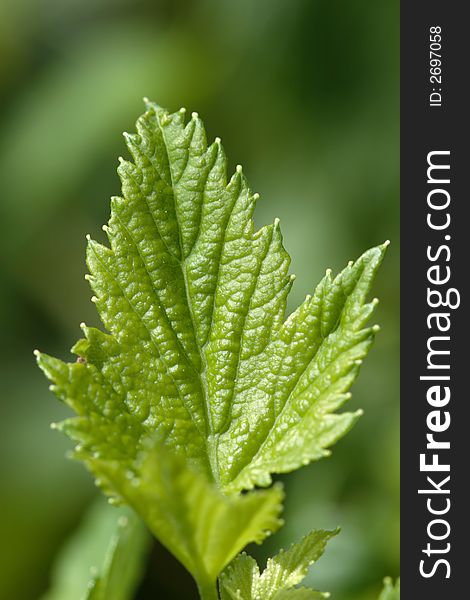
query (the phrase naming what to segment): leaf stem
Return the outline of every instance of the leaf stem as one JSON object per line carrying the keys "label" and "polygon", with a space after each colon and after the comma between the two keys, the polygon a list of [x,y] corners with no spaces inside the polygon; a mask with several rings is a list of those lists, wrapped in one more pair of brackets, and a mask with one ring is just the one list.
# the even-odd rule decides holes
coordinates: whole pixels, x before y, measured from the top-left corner
{"label": "leaf stem", "polygon": [[217,589],[217,583],[210,581],[199,581],[197,584],[200,597],[201,600],[219,600],[219,597]]}

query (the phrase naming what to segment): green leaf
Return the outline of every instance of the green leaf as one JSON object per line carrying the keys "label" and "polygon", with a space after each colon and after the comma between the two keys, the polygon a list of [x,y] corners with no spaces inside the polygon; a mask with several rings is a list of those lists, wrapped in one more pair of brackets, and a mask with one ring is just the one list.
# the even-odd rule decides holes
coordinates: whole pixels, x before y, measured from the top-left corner
{"label": "green leaf", "polygon": [[64,365],[40,358],[40,364],[56,385],[55,390],[80,416],[77,425],[65,429],[83,444],[83,456],[103,451],[103,433],[117,439],[125,432],[126,450],[120,454],[133,460],[147,438],[157,431],[167,445],[207,472],[226,492],[269,485],[271,472],[287,472],[329,453],[327,449],[352,426],[360,413],[333,414],[349,397],[347,393],[372,342],[376,329],[364,327],[376,303],[365,301],[387,244],[370,250],[333,279],[329,270],[314,293],[283,323],[287,297],[293,279],[288,275],[289,257],[284,249],[278,221],[255,232],[252,217],[258,195],[251,192],[240,166],[227,184],[226,156],[218,139],[208,147],[203,124],[195,112],[187,122],[184,109],[172,115],[150,102],[145,113],[137,122],[137,134],[125,135],[134,162],[122,160],[119,169],[123,196],[112,198],[110,223],[105,227],[110,248],[89,239],[87,257],[96,306],[109,335],[83,325],[85,336],[73,349],[87,364]]}
{"label": "green leaf", "polygon": [[100,499],[92,505],[81,526],[64,548],[53,571],[51,588],[42,600],[131,600],[138,584],[144,568],[150,538],[143,524],[133,511],[126,508],[111,508],[104,500]]}
{"label": "green leaf", "polygon": [[282,523],[279,518],[283,497],[282,487],[276,485],[269,489],[242,495],[224,496],[205,475],[187,467],[182,458],[158,444],[140,457],[133,473],[123,477],[120,463],[105,460],[94,466],[114,489],[119,489],[123,499],[134,507],[145,520],[156,537],[170,550],[195,578],[200,587],[214,588],[218,574],[248,543],[255,542],[260,543],[270,533],[278,529]]}
{"label": "green leaf", "polygon": [[304,588],[294,588],[304,579],[307,574],[309,567],[317,561],[323,553],[328,540],[339,532],[331,531],[314,530],[308,534],[299,542],[293,545],[286,551],[282,551],[273,558],[269,559],[265,570],[260,575],[259,567],[253,558],[243,553],[234,560],[220,576],[220,588],[222,600],[290,600],[304,600],[327,598],[327,594]]}
{"label": "green leaf", "polygon": [[[286,298],[294,279],[288,273],[290,258],[284,249],[278,221],[255,232],[252,216],[258,195],[252,193],[240,166],[228,181],[226,158],[219,139],[208,146],[203,124],[195,112],[188,121],[184,110],[171,114],[148,101],[146,113],[137,121],[137,134],[125,134],[132,161],[120,159],[121,197],[111,198],[111,217],[105,229],[110,246],[99,244],[88,236],[87,259],[95,303],[107,332],[81,325],[85,336],[74,345],[77,362],[67,363],[38,352],[38,363],[52,382],[52,390],[78,415],[57,426],[77,442],[74,453],[95,475],[103,491],[119,500],[125,499],[143,515],[148,525],[196,576],[209,579],[234,555],[223,543],[219,558],[206,561],[207,548],[217,547],[217,536],[211,525],[218,515],[213,511],[206,519],[211,537],[201,556],[189,556],[185,542],[199,536],[195,518],[182,525],[175,515],[182,515],[180,504],[189,508],[199,497],[189,490],[208,487],[213,503],[234,514],[243,506],[261,511],[238,534],[245,543],[266,534],[263,507],[279,505],[279,491],[236,499],[238,509],[224,501],[207,482],[213,482],[225,495],[271,484],[271,474],[290,471],[330,453],[328,448],[352,426],[360,413],[334,413],[344,402],[377,330],[365,325],[377,302],[366,300],[387,244],[371,249],[333,278],[329,270],[313,294],[285,321]],[[153,449],[156,440],[182,461],[177,464],[163,452],[157,461]],[[184,472],[188,489],[164,480],[166,470],[175,477]],[[147,504],[151,496],[154,508],[150,514]]]}
{"label": "green leaf", "polygon": [[384,586],[383,590],[380,595],[379,600],[400,600],[400,578],[397,579],[394,585],[391,578],[388,577],[384,579]]}

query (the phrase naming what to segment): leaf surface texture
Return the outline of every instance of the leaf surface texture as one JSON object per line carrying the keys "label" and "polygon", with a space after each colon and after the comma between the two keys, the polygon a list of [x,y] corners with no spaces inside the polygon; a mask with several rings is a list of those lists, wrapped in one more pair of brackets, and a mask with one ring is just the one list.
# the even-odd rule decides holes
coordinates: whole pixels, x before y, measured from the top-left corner
{"label": "leaf surface texture", "polygon": [[171,114],[150,101],[137,123],[137,133],[124,134],[132,160],[121,159],[118,171],[122,184],[122,195],[111,199],[111,216],[105,228],[108,246],[88,238],[87,263],[96,306],[106,331],[82,325],[84,336],[72,349],[78,360],[71,364],[38,352],[38,363],[52,383],[52,389],[77,415],[57,425],[76,442],[74,454],[93,472],[103,490],[118,501],[128,502],[142,515],[149,527],[197,578],[212,581],[246,543],[260,540],[278,527],[281,496],[279,488],[239,496],[240,492],[270,485],[272,473],[285,473],[327,455],[331,446],[350,429],[361,413],[336,413],[349,397],[349,390],[374,339],[376,328],[366,325],[377,302],[367,298],[387,244],[370,249],[333,278],[330,270],[303,303],[286,319],[286,299],[294,279],[288,273],[290,258],[283,246],[279,221],[255,231],[252,217],[258,196],[251,191],[240,166],[229,179],[225,154],[219,139],[208,145],[202,121],[195,112],[189,119],[184,110]]}
{"label": "leaf surface texture", "polygon": [[269,559],[265,570],[261,573],[255,560],[244,552],[236,558],[221,575],[220,580],[221,600],[316,600],[326,598],[328,594],[305,588],[294,587],[306,577],[310,565],[314,564],[321,556],[329,539],[338,533],[337,531],[314,530],[302,538],[300,542],[291,545],[289,549],[280,552],[274,557]]}

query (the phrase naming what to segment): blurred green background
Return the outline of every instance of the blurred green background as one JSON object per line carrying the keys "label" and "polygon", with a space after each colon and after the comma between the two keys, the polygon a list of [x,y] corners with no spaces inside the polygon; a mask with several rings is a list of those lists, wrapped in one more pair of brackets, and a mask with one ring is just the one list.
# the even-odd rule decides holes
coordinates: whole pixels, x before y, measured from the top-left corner
{"label": "blurred green background", "polygon": [[[374,290],[382,300],[375,317],[383,329],[354,389],[350,408],[364,407],[366,413],[350,434],[335,447],[332,457],[283,478],[287,489],[285,527],[257,551],[260,558],[291,542],[312,528],[343,527],[309,577],[310,585],[331,591],[338,600],[368,600],[375,597],[383,575],[398,575],[399,475],[398,439],[399,77],[399,0],[199,0],[0,0],[0,225],[1,344],[0,463],[0,597],[11,600],[36,599],[46,588],[53,558],[96,493],[83,466],[63,458],[70,444],[48,426],[68,413],[51,394],[32,357],[34,347],[67,359],[67,350],[80,335],[78,323],[98,324],[84,275],[85,233],[99,237],[101,224],[107,220],[110,196],[119,192],[116,168],[118,155],[125,152],[120,132],[133,129],[134,120],[143,110],[143,95],[174,111],[183,106],[198,111],[206,123],[209,137],[221,136],[233,167],[241,162],[254,190],[262,193],[256,217],[258,225],[279,216],[297,280],[291,298],[293,308],[318,281],[327,266],[336,270],[370,246],[391,238],[392,244]],[[194,589],[162,549],[157,546],[138,598],[193,599]]]}

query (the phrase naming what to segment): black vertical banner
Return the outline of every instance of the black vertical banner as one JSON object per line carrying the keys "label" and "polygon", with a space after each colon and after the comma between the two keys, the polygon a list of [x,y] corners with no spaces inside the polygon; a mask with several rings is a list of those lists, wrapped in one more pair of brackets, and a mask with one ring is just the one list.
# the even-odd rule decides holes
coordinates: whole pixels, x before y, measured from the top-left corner
{"label": "black vertical banner", "polygon": [[467,583],[470,570],[467,547],[470,536],[470,470],[468,466],[470,442],[470,336],[468,295],[470,231],[468,225],[470,158],[467,142],[470,132],[468,114],[469,34],[465,2],[426,1],[401,3],[401,415],[402,599],[442,600],[470,597]]}

